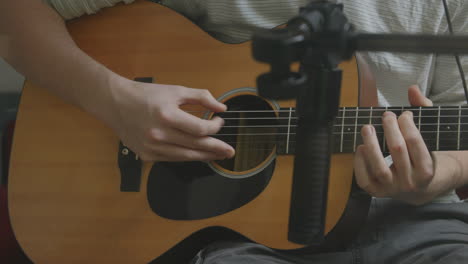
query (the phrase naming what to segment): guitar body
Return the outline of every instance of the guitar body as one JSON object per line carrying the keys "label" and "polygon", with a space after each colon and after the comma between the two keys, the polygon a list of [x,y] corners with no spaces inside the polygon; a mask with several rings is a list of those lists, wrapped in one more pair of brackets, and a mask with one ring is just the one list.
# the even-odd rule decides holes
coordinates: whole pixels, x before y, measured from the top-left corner
{"label": "guitar body", "polygon": [[[119,139],[110,129],[87,113],[64,102],[46,90],[26,81],[22,96],[16,127],[11,160],[9,190],[9,209],[15,234],[27,255],[36,263],[148,263],[160,256],[194,233],[209,227],[221,227],[233,230],[253,241],[278,249],[295,249],[304,247],[287,241],[287,234],[293,163],[293,155],[261,154],[265,161],[230,172],[217,163],[157,164],[145,163],[142,168],[140,190],[121,192],[121,176],[118,164],[119,151]],[[154,3],[139,1],[130,5],[120,5],[97,14],[69,22],[68,28],[78,45],[91,56],[117,73],[131,79],[138,77],[154,77],[157,83],[182,85],[187,87],[208,89],[214,96],[225,101],[239,96],[256,97],[249,87],[255,87],[255,77],[268,70],[266,66],[256,63],[251,57],[250,43],[230,45],[215,40],[184,17],[169,9]],[[326,232],[334,228],[346,207],[351,188],[353,171],[353,154],[334,154],[332,160],[326,220]],[[345,63],[341,106],[357,106],[358,76],[355,62]],[[273,108],[294,106],[293,102],[274,102],[258,99]],[[255,153],[239,150],[237,156],[245,155],[238,160],[254,159]],[[216,212],[198,213],[204,202],[215,208]],[[150,200],[163,192],[163,199],[155,202]],[[231,175],[242,175],[237,178],[225,177]]]}

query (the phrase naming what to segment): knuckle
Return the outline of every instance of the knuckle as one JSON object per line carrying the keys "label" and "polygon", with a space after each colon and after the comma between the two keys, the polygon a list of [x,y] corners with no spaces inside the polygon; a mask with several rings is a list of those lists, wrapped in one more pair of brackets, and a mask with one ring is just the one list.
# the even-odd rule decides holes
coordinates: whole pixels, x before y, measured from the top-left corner
{"label": "knuckle", "polygon": [[154,133],[152,136],[152,140],[155,142],[163,142],[167,141],[167,137],[163,131],[159,131],[158,133]]}
{"label": "knuckle", "polygon": [[402,143],[393,143],[395,144],[391,144],[388,146],[391,153],[399,153],[403,152],[404,146],[404,144]]}
{"label": "knuckle", "polygon": [[195,135],[200,136],[204,136],[209,134],[209,130],[208,126],[205,126],[201,124],[197,124],[199,125],[195,126],[193,131]]}
{"label": "knuckle", "polygon": [[379,167],[375,169],[373,174],[376,178],[380,180],[385,179],[387,179],[388,175],[387,169],[385,168]]}
{"label": "knuckle", "polygon": [[176,92],[181,92],[186,89],[188,88],[185,87],[180,85],[176,85],[175,84],[174,89]]}
{"label": "knuckle", "polygon": [[399,123],[404,122],[402,123],[409,122],[413,122],[413,116],[411,112],[407,111],[403,112],[398,118],[398,121]]}
{"label": "knuckle", "polygon": [[369,182],[360,180],[359,176],[356,180],[357,180],[356,182],[360,188],[366,191],[367,193],[368,189],[370,189],[370,184]]}
{"label": "knuckle", "polygon": [[186,151],[182,154],[182,158],[186,160],[195,160],[199,159],[198,155],[197,155],[196,151],[191,150],[187,150],[189,151]]}
{"label": "knuckle", "polygon": [[420,170],[419,175],[420,181],[421,179],[421,184],[425,185],[431,181],[434,175],[434,174],[432,166],[423,166]]}
{"label": "knuckle", "polygon": [[200,89],[200,92],[199,90],[201,97],[206,98],[211,98],[212,96],[209,90],[205,89]]}
{"label": "knuckle", "polygon": [[365,150],[365,146],[363,145],[359,145],[356,149],[356,153],[354,154],[359,155],[364,155]]}
{"label": "knuckle", "polygon": [[404,136],[404,138],[407,144],[411,146],[415,144],[418,144],[419,142],[419,136],[416,134],[411,133],[411,134]]}
{"label": "knuckle", "polygon": [[[163,131],[159,129],[154,129],[150,131],[150,137],[149,135],[150,141],[151,142],[163,142],[166,138],[164,131]],[[151,146],[149,145],[145,146],[149,148]]]}
{"label": "knuckle", "polygon": [[170,110],[161,110],[159,113],[159,118],[162,123],[170,123],[172,119],[172,114]]}
{"label": "knuckle", "polygon": [[411,182],[408,182],[404,184],[400,187],[400,190],[404,193],[413,193],[418,191],[418,189],[415,184]]}

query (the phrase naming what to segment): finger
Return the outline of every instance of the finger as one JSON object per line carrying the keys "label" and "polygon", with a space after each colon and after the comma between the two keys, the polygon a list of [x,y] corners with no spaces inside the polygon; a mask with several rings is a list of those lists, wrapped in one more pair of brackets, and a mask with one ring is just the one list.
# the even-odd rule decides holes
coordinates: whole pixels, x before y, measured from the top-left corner
{"label": "finger", "polygon": [[226,111],[227,107],[227,106],[220,102],[216,100],[208,90],[200,89],[196,89],[190,88],[184,92],[183,105],[184,103],[191,104],[199,104],[214,112],[222,112]]}
{"label": "finger", "polygon": [[364,151],[364,147],[365,146],[361,145],[357,147],[354,158],[354,166],[356,181],[358,185],[359,186],[364,190],[370,194],[373,195],[372,183],[368,172],[366,162],[365,164]]}
{"label": "finger", "polygon": [[409,87],[408,92],[408,97],[409,101],[412,106],[419,106],[426,107],[433,106],[433,104],[431,100],[426,97],[422,94],[418,85],[413,85]]}
{"label": "finger", "polygon": [[149,150],[142,154],[141,153],[141,158],[145,161],[170,161],[174,162],[179,161],[203,161],[222,160],[226,157],[217,153],[209,152],[187,148],[182,147],[177,145],[161,143]]}
{"label": "finger", "polygon": [[356,154],[354,160],[354,170],[356,178],[356,183],[364,190],[371,195],[375,197],[386,197],[390,196],[392,190],[391,185],[384,184],[371,175],[370,170],[370,164],[366,157],[366,148],[364,145],[360,145],[356,151]]}
{"label": "finger", "polygon": [[188,113],[181,110],[177,108],[172,111],[161,112],[160,121],[174,128],[178,129],[194,136],[204,136],[211,135],[217,133],[224,124],[224,120],[217,116],[210,120],[200,118]]}
{"label": "finger", "polygon": [[163,131],[153,129],[151,132],[151,137],[156,144],[163,143],[177,145],[184,148],[188,148],[202,151],[207,152],[217,153],[219,155],[227,158],[231,158],[235,152],[232,146],[218,139],[211,137],[206,136],[202,137],[197,137],[183,132],[179,130],[174,129],[170,129]]}
{"label": "finger", "polygon": [[381,183],[386,186],[390,186],[393,182],[393,178],[392,173],[387,164],[382,154],[374,126],[367,125],[362,128],[361,132],[363,140],[365,147],[364,155],[368,165],[370,174],[375,180]]}
{"label": "finger", "polygon": [[394,161],[393,165],[396,171],[395,180],[402,191],[410,191],[413,189],[414,185],[411,175],[411,164],[405,141],[401,133],[395,114],[391,112],[385,112],[383,116],[383,126],[385,134],[385,139],[392,158]]}
{"label": "finger", "polygon": [[433,174],[433,165],[432,158],[422,137],[413,120],[413,115],[411,112],[407,111],[400,116],[398,120],[401,132],[406,143],[410,159],[412,163],[414,171],[413,175],[414,175],[413,179],[417,186],[417,187],[421,188],[425,186],[429,183],[432,178]]}

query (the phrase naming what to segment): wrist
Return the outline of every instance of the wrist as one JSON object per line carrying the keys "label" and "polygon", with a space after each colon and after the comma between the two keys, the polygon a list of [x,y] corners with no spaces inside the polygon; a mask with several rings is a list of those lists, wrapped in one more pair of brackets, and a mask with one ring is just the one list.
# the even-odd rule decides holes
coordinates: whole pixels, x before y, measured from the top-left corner
{"label": "wrist", "polygon": [[114,131],[118,128],[120,121],[120,107],[125,97],[129,96],[130,91],[129,87],[132,87],[132,81],[113,72],[109,71],[109,73],[103,75],[103,79],[100,85],[101,90],[97,92],[96,100],[92,100],[92,105],[88,105],[84,107],[92,114],[112,128]]}
{"label": "wrist", "polygon": [[433,152],[432,155],[434,162],[434,184],[437,185],[440,192],[439,195],[448,192],[457,188],[463,185],[462,177],[463,173],[463,164],[457,156],[456,152]]}
{"label": "wrist", "polygon": [[434,166],[432,179],[428,185],[413,193],[404,194],[396,198],[414,205],[422,205],[432,201],[437,198],[445,195],[456,189],[459,184],[459,180],[461,173],[460,161],[451,155],[449,155],[445,152],[432,152],[431,154],[433,161],[433,166]]}

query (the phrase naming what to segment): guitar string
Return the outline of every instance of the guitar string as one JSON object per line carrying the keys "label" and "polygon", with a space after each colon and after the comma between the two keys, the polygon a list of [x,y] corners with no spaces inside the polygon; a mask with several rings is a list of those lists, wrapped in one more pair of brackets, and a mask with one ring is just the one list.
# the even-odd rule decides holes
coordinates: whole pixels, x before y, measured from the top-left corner
{"label": "guitar string", "polygon": [[[285,143],[285,141],[277,140],[272,140],[270,141],[265,141],[257,142],[255,143],[262,144],[278,144]],[[242,141],[228,141],[224,143],[231,144],[247,143],[251,144],[251,142],[249,141],[244,141],[240,140]],[[425,139],[424,141],[429,144],[435,144],[436,139],[434,138],[432,139]],[[447,141],[444,140],[445,143],[450,144],[454,143],[456,142],[452,139],[447,139]],[[350,143],[354,143],[354,139],[346,139],[342,141],[344,142],[343,143],[349,142]],[[294,139],[292,139],[288,142],[290,143],[294,143],[294,145],[297,141]],[[360,139],[359,141],[358,139],[359,143],[363,143]],[[465,146],[468,146],[468,145],[465,144]],[[451,142],[453,143],[448,143]],[[455,145],[457,144],[452,144]]]}
{"label": "guitar string", "polygon": [[[229,110],[222,112],[218,113],[276,113],[280,112],[289,113],[289,110]],[[408,110],[423,111],[438,111],[439,107],[426,107],[421,108],[417,107],[407,107],[402,110],[410,111]],[[381,107],[375,108],[374,106],[372,109],[373,112],[380,111],[401,111],[402,107],[387,107],[389,108]],[[346,107],[346,112],[356,112],[354,111],[362,112],[371,111],[371,108],[359,107],[359,109],[356,107],[355,109]],[[440,109],[443,110],[450,110],[457,111],[461,108],[457,107],[446,106],[448,107],[440,107]],[[196,110],[188,110],[187,113],[206,113],[210,111]],[[468,106],[462,106],[461,109],[464,110],[468,110]],[[338,111],[341,112],[343,111],[341,107]],[[290,112],[296,112],[295,108]]]}
{"label": "guitar string", "polygon": [[[353,139],[348,139],[350,140],[344,140],[343,143],[346,143],[345,148],[353,149],[353,147],[355,143]],[[435,149],[436,139],[431,139],[433,140],[424,140],[427,145],[428,145],[429,149]],[[447,144],[445,144],[445,148],[454,150],[456,148],[457,144],[458,143],[454,142],[449,143],[445,141],[443,142]],[[285,141],[264,141],[261,143],[276,145],[274,146],[279,145]],[[462,144],[460,149],[468,149],[468,144]],[[238,144],[240,142],[225,142],[228,144],[232,146],[234,146],[234,144]],[[262,148],[255,148],[251,146],[245,149],[252,150],[257,150]],[[292,140],[288,142],[291,143],[292,148],[294,148],[294,144],[298,141]],[[242,143],[252,143],[248,141],[246,142],[245,142],[239,141]],[[358,145],[362,144],[364,142],[358,142]],[[352,143],[351,144],[347,144],[348,143]],[[334,147],[337,148],[337,146]]]}
{"label": "guitar string", "polygon": [[[270,148],[255,148],[253,147],[243,148],[243,150],[250,150],[248,151],[257,150],[272,150],[275,148],[277,148],[276,145]],[[344,147],[342,152],[355,152],[354,149],[354,144],[349,144],[345,146]],[[457,148],[457,144],[452,144],[450,145],[446,145],[444,149],[444,150],[455,150]],[[433,145],[428,146],[429,150],[434,150],[437,148],[436,147],[435,143],[429,143]],[[468,145],[464,144],[466,145],[461,145],[460,149],[462,150],[464,149],[468,149]],[[342,151],[337,151],[338,147],[336,146],[335,145],[333,152],[334,153],[339,153]],[[292,145],[291,149],[294,149],[295,147],[296,146]],[[353,142],[353,140],[349,140],[349,142]],[[291,143],[295,143],[295,141],[293,142],[289,142]],[[234,145],[228,144],[232,146]],[[388,153],[388,151],[385,152]],[[439,149],[442,150],[443,150],[443,149]]]}
{"label": "guitar string", "polygon": [[[295,135],[295,133],[241,133],[237,134],[215,134],[214,137],[221,136],[246,136],[287,135]],[[223,112],[220,115],[227,113],[274,113],[283,112],[290,113],[290,110],[238,110],[240,111],[233,110],[229,111]],[[224,120],[267,120],[290,119],[299,119],[296,117],[291,118],[287,117],[255,117],[231,118],[225,117]],[[275,125],[263,125],[241,126],[234,126],[224,126],[221,128],[278,128],[285,127],[287,126]],[[455,123],[429,123],[421,124],[421,126],[441,126],[462,125],[466,125],[467,123],[453,122]],[[357,108],[347,110],[348,113],[359,111],[360,112],[379,112],[379,108],[367,109]],[[439,118],[437,117],[447,118],[454,117],[452,118],[468,117],[468,115],[439,115],[435,116],[424,116],[424,118]],[[344,118],[353,120],[358,119],[364,119],[368,120],[372,116],[345,116]],[[433,107],[429,108],[415,108],[416,111],[436,111],[440,109],[439,107]],[[446,107],[441,110],[455,110],[459,111],[461,107]],[[347,125],[334,124],[334,127],[349,126],[355,127],[355,124],[345,124]],[[334,132],[333,135],[349,134],[353,135],[357,132],[352,132],[338,133]],[[425,134],[432,133],[437,133],[437,131],[427,131],[421,130],[420,132]],[[400,112],[402,109],[398,107],[394,109],[387,107],[387,111],[396,110]],[[374,122],[373,127],[379,127],[383,125]],[[452,131],[438,131],[441,133],[456,133]],[[207,112],[205,111],[188,111],[193,113],[196,112]],[[368,124],[360,124],[359,128]],[[382,117],[373,117],[373,119],[379,119]],[[382,132],[375,132],[378,134],[385,134]],[[294,128],[298,125],[288,126]],[[415,121],[417,121],[418,117],[414,117]],[[341,117],[337,117],[337,119],[344,119]],[[468,132],[468,131],[459,131],[462,132]],[[403,110],[410,110],[410,108]],[[464,105],[463,108],[467,108]],[[383,108],[381,111],[385,111]]]}
{"label": "guitar string", "polygon": [[[295,119],[293,120],[299,119],[296,117],[291,117],[293,118],[285,117],[246,117],[236,118],[224,117],[220,116],[225,120],[280,120]],[[464,117],[468,117],[468,115],[442,115],[438,116],[422,116],[421,118],[439,118],[437,117],[446,118],[453,118]],[[352,119],[352,120],[357,119],[369,119],[371,116],[358,116],[357,118],[354,116],[345,116],[344,119]],[[381,117],[372,116],[372,118],[373,119],[381,119]],[[337,117],[336,120],[338,120],[343,119],[343,117]],[[419,119],[415,115],[414,119]]]}
{"label": "guitar string", "polygon": [[[284,125],[242,125],[238,126],[222,126],[222,128],[273,128],[292,127],[297,127],[297,125],[290,125],[292,126]],[[438,126],[452,125],[457,124],[464,125],[468,124],[468,123],[461,123],[455,122],[457,123],[422,123],[421,126],[435,126],[440,125]],[[344,124],[346,125],[339,124],[335,124],[332,126],[336,127],[340,127],[345,126],[343,127],[350,126],[354,127],[357,125],[353,124]],[[373,123],[372,125],[375,126],[380,127],[378,126],[383,126],[383,124],[377,124]],[[370,125],[367,123],[363,124],[358,124],[358,126]]]}
{"label": "guitar string", "polygon": [[[280,143],[287,142],[284,140],[279,140],[275,139],[277,140],[269,140],[255,141],[255,144],[263,144]],[[236,141],[224,141],[225,143],[232,144],[237,143],[235,144],[243,143],[247,143],[252,144],[252,142],[251,141],[247,141],[240,140]],[[430,142],[438,140],[435,138],[427,138],[429,139],[424,139],[425,142],[428,141]],[[443,142],[450,141],[457,141],[456,139],[452,138],[448,138],[443,140],[445,141]],[[354,142],[354,139],[344,139],[343,142]],[[290,143],[296,143],[295,138],[291,138],[293,139],[289,140]]]}
{"label": "guitar string", "polygon": [[[441,123],[440,125],[433,123],[429,124],[421,124],[418,130],[421,132],[430,132],[437,133],[436,125],[439,129],[442,128],[441,133],[453,133],[458,132],[458,123]],[[248,128],[249,130],[253,130],[258,131],[270,129],[277,129],[279,130],[288,128],[285,126],[276,126],[272,125],[270,126],[223,126],[221,129],[231,130],[241,128]],[[360,124],[357,126],[350,124],[344,125],[336,124],[332,126],[335,129],[347,128],[348,131],[344,132],[344,134],[349,133],[351,134],[360,133],[360,131],[354,132],[350,132],[351,128],[357,128],[361,129],[365,126],[370,124]],[[373,127],[379,129],[385,126],[382,124],[372,124]],[[281,132],[270,132],[270,134],[283,134],[287,135],[289,133]],[[435,131],[429,130],[423,130],[428,128],[432,126],[434,127]],[[292,125],[288,127],[296,129],[299,127],[296,125]],[[242,133],[236,134],[238,133],[226,133],[232,135],[243,135]],[[468,130],[464,130],[460,129],[460,133],[468,132]],[[209,134],[212,135],[224,135],[222,134]],[[335,132],[332,133],[341,134],[341,132]],[[248,133],[251,134],[258,134],[256,133]],[[462,125],[468,125],[466,124],[459,124]]]}
{"label": "guitar string", "polygon": [[[213,137],[220,136],[269,136],[284,135],[288,135],[288,133],[237,133],[239,134],[234,133],[232,134],[214,134],[208,135]],[[458,131],[438,131],[440,132],[434,131],[420,131],[420,133],[435,133],[433,134],[442,133],[457,133]],[[356,134],[360,134],[360,132],[348,132],[342,133],[334,132],[333,135],[349,134],[353,135]],[[376,132],[376,134],[384,134],[384,132]],[[289,135],[296,135],[296,133],[289,133]],[[463,131],[459,131],[461,132],[468,132],[467,130]]]}

